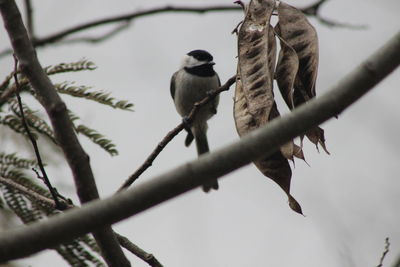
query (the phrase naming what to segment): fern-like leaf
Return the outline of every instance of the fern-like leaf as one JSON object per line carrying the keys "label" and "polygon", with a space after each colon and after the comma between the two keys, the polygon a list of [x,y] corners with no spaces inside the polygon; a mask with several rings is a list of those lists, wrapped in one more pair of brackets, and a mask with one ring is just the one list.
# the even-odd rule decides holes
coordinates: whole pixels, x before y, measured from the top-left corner
{"label": "fern-like leaf", "polygon": [[[9,114],[3,117],[0,116],[0,124],[2,124],[9,127],[12,130],[17,133],[27,136],[27,134],[21,120],[18,116]],[[32,135],[37,141],[38,137],[36,133],[32,131]]]}
{"label": "fern-like leaf", "polygon": [[[22,104],[24,114],[28,125],[33,128],[39,133],[45,136],[51,140],[54,144],[57,144],[54,133],[52,129],[45,120],[44,120],[35,114],[36,112],[29,108],[26,104]],[[13,113],[19,117],[22,121],[22,118],[18,102],[16,99],[10,99],[8,102]]]}
{"label": "fern-like leaf", "polygon": [[84,236],[79,238],[79,240],[85,244],[87,246],[93,251],[97,252],[99,254],[101,253],[99,248],[97,244],[91,235],[88,234]]}
{"label": "fern-like leaf", "polygon": [[[54,206],[43,205],[43,203],[29,196],[25,196],[23,192],[6,184],[0,183],[0,209],[9,209],[26,224],[40,220],[46,217],[61,213],[55,209]],[[54,248],[71,266],[105,266],[105,264],[97,257],[92,253],[100,254],[92,237],[87,235],[59,245]],[[35,184],[21,172],[14,169],[4,168],[0,168],[0,176],[10,179],[15,183],[17,183],[45,197],[50,198],[50,194],[43,188]]]}
{"label": "fern-like leaf", "polygon": [[44,217],[36,210],[35,212],[32,208],[31,210],[30,204],[28,204],[28,199],[26,198],[22,195],[16,190],[7,186],[1,185],[1,190],[3,193],[4,198],[7,205],[21,220],[25,224],[39,220]]}
{"label": "fern-like leaf", "polygon": [[2,168],[0,168],[0,175],[5,178],[11,179],[12,181],[21,185],[39,194],[48,198],[51,198],[51,194],[45,189],[41,186],[36,183],[32,179],[25,175],[25,173],[20,170],[16,168],[12,168],[8,166],[2,166]]}
{"label": "fern-like leaf", "polygon": [[21,158],[16,155],[16,153],[7,154],[3,152],[0,152],[0,166],[9,166],[11,165],[17,168],[26,169],[35,168],[33,167],[38,167],[38,164],[36,160],[32,159]]}
{"label": "fern-like leaf", "polygon": [[62,63],[55,65],[51,65],[44,68],[46,74],[50,75],[68,72],[75,72],[85,70],[94,70],[97,68],[95,64],[93,62],[86,59],[82,59],[78,61],[70,63]]}
{"label": "fern-like leaf", "polygon": [[[82,59],[78,61],[70,63],[62,63],[55,65],[51,65],[44,68],[45,72],[49,75],[51,75],[68,72],[74,72],[86,70],[93,70],[97,68],[94,63],[86,59]],[[15,93],[16,89],[16,83],[11,83],[14,73],[14,71],[10,73],[0,85],[0,103],[4,103],[6,101]],[[36,95],[35,91],[29,86],[29,80],[23,76],[19,76],[18,80],[20,88],[18,89],[21,91],[29,91],[32,95]]]}
{"label": "fern-like leaf", "polygon": [[113,144],[111,140],[106,139],[103,135],[99,133],[95,130],[88,127],[84,125],[79,125],[75,128],[77,132],[84,135],[94,142],[96,144],[97,144],[105,150],[112,156],[118,155],[115,144]]}
{"label": "fern-like leaf", "polygon": [[128,102],[127,100],[122,100],[118,101],[113,97],[111,97],[109,93],[102,91],[93,91],[91,87],[85,86],[75,86],[71,83],[66,82],[57,84],[54,85],[56,89],[59,93],[66,94],[71,96],[83,98],[113,107],[114,108],[125,110],[132,111],[133,104]]}
{"label": "fern-like leaf", "polygon": [[0,85],[0,94],[8,87],[14,75],[14,71],[12,72],[8,75],[6,77],[2,83]]}

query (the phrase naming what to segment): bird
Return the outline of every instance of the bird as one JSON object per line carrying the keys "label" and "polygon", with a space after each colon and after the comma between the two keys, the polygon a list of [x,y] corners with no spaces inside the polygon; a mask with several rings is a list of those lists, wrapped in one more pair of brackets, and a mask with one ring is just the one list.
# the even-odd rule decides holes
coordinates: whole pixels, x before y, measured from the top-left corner
{"label": "bird", "polygon": [[[219,96],[217,96],[208,103],[200,108],[196,114],[192,123],[189,126],[186,119],[195,103],[200,101],[206,97],[210,91],[219,88],[221,84],[219,77],[213,67],[215,64],[213,60],[213,56],[205,50],[198,49],[188,52],[183,59],[180,68],[172,76],[170,84],[170,92],[177,111],[183,119],[183,121],[186,125],[187,136],[185,140],[185,145],[188,146],[195,140],[198,156],[209,152],[209,147],[206,133],[208,128],[207,121],[217,113],[217,108],[219,101]],[[218,190],[219,186],[216,180],[202,186],[203,192],[208,192],[212,189]]]}

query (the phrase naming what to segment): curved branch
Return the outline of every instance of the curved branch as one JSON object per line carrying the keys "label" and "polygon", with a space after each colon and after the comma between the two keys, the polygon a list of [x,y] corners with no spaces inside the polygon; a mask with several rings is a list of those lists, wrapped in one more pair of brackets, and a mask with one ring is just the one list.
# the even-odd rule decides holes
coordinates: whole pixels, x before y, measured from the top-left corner
{"label": "curved branch", "polygon": [[[65,155],[73,174],[78,196],[82,204],[98,198],[99,196],[90,164],[88,155],[85,152],[79,142],[68,114],[66,106],[57,93],[53,85],[41,66],[35,52],[22,21],[21,15],[14,0],[0,0],[0,11],[13,48],[20,65],[21,71],[28,79],[33,88],[36,92],[39,100],[49,116],[55,133],[56,138]],[[100,229],[96,229],[93,234],[100,248],[105,261],[111,266],[130,266],[129,262],[126,258],[113,233],[111,227],[106,226]]]}
{"label": "curved branch", "polygon": [[369,91],[395,69],[400,63],[400,31],[393,38],[358,67],[343,78],[336,86],[320,97],[312,100],[297,108],[292,112],[272,121],[266,126],[253,131],[238,141],[192,161],[154,178],[134,188],[115,195],[107,199],[94,201],[86,204],[82,208],[65,212],[63,216],[54,216],[46,221],[37,223],[21,228],[10,230],[0,236],[0,262],[27,256],[31,254],[53,246],[59,243],[119,221],[143,211],[203,184],[218,178],[259,158],[271,154],[288,141],[331,118],[339,114]]}

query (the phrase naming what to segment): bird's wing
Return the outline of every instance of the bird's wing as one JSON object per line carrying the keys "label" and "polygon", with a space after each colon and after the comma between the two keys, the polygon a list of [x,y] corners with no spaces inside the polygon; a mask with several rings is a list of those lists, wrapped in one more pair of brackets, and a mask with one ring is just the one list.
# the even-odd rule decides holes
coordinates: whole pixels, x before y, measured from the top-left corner
{"label": "bird's wing", "polygon": [[[217,108],[219,101],[219,96],[217,96],[212,102],[211,108],[211,112],[214,114],[217,114]],[[220,79],[217,73],[215,73],[216,76],[218,80],[218,87],[222,86],[221,85]]]}
{"label": "bird's wing", "polygon": [[177,75],[178,72],[175,72],[171,78],[170,87],[171,98],[172,97],[174,100],[175,92],[175,79]]}

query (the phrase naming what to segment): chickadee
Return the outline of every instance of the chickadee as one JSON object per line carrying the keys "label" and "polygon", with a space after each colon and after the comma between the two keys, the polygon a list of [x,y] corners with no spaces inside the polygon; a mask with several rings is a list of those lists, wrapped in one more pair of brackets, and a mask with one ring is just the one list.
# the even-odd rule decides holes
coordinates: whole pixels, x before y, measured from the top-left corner
{"label": "chickadee", "polygon": [[[202,50],[194,50],[186,54],[184,58],[180,69],[174,73],[171,79],[170,90],[176,109],[183,119],[188,116],[195,103],[200,101],[206,97],[209,91],[220,87],[220,80],[213,68],[214,63],[212,55],[206,51]],[[206,134],[207,130],[207,120],[217,113],[217,108],[219,101],[219,95],[210,102],[200,108],[197,113],[190,127],[186,129],[188,133],[184,145],[189,146],[194,139],[196,144],[198,155],[209,152],[209,148]],[[217,190],[219,186],[217,180],[203,185],[203,191],[207,192],[211,189]]]}

